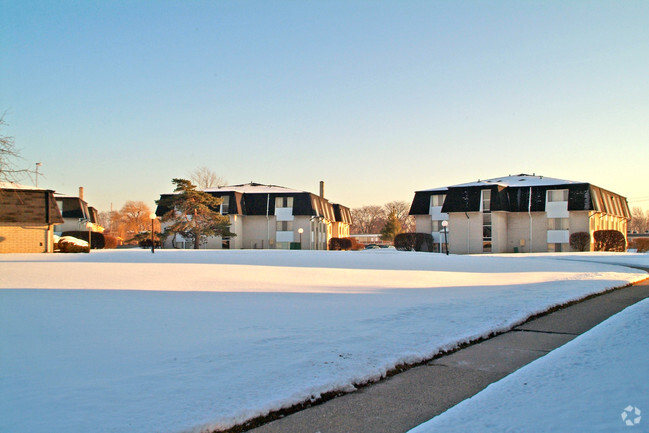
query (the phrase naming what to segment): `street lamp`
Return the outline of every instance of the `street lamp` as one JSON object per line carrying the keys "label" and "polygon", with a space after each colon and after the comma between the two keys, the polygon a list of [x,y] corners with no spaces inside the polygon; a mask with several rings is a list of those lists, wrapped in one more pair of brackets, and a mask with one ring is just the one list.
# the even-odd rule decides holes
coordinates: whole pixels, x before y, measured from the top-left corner
{"label": "street lamp", "polygon": [[42,166],[42,163],[40,162],[38,162],[34,165],[36,165],[35,176],[35,181],[36,179],[35,185],[37,189],[38,187],[38,179],[39,171],[38,171],[40,166]]}
{"label": "street lamp", "polygon": [[444,228],[444,239],[445,243],[446,255],[449,255],[448,244],[448,221],[445,220],[441,223]]}
{"label": "street lamp", "polygon": [[304,231],[304,229],[300,227],[301,228],[298,228],[299,237],[300,249],[302,248],[302,235]]}
{"label": "street lamp", "polygon": [[155,253],[155,249],[154,230],[154,222],[156,219],[157,218],[155,213],[151,212],[149,216],[151,220],[151,252],[154,253]]}
{"label": "street lamp", "polygon": [[91,244],[93,224],[90,220],[86,220],[86,228],[88,231],[88,252],[90,252],[91,248]]}

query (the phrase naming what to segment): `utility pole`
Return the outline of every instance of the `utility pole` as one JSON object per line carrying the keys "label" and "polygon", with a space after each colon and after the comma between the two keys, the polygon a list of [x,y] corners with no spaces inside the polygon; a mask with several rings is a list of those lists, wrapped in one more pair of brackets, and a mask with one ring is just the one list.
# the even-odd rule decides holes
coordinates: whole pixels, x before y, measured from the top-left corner
{"label": "utility pole", "polygon": [[38,183],[39,167],[43,165],[42,164],[41,162],[38,162],[34,165],[36,165],[35,178],[35,185],[37,189],[38,187]]}

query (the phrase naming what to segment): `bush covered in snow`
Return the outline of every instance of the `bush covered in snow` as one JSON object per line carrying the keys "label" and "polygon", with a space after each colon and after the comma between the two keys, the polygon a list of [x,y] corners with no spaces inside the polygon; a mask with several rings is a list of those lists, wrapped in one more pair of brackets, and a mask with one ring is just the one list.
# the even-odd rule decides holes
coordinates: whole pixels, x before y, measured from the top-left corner
{"label": "bush covered in snow", "polygon": [[63,253],[89,253],[88,242],[71,236],[64,236],[58,239],[57,246],[59,251]]}
{"label": "bush covered in snow", "polygon": [[94,249],[101,249],[105,248],[105,239],[103,233],[94,232],[89,236],[91,232],[85,231],[68,231],[62,233],[62,236],[71,236],[83,240],[87,243],[90,236],[91,248]]}
{"label": "bush covered in snow", "polygon": [[616,230],[599,230],[594,232],[595,251],[605,251],[624,252],[626,249],[626,241],[623,233]]}

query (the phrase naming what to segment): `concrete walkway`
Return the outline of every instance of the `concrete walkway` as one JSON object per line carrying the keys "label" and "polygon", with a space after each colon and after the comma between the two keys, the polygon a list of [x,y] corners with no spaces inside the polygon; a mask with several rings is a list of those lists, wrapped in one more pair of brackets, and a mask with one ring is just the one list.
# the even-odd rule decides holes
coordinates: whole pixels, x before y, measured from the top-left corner
{"label": "concrete walkway", "polygon": [[505,333],[433,360],[356,391],[292,414],[248,431],[256,433],[394,433],[405,432],[443,412],[465,399],[472,396],[496,381],[569,341],[627,307],[649,296],[649,279],[640,283],[590,298],[529,321]]}

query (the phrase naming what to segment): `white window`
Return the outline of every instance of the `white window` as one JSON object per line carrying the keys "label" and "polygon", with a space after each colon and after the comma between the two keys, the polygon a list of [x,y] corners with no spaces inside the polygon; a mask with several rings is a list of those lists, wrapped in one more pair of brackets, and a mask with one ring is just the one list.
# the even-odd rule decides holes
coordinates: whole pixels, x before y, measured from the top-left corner
{"label": "white window", "polygon": [[548,252],[560,252],[569,251],[569,244],[565,243],[548,243]]}
{"label": "white window", "polygon": [[482,211],[485,212],[490,212],[491,192],[491,190],[482,190]]}
{"label": "white window", "polygon": [[443,224],[442,226],[443,221],[439,220],[433,220],[432,223],[432,231],[435,232],[443,232],[444,230]]}
{"label": "white window", "polygon": [[221,206],[221,214],[224,215],[228,214],[229,210],[229,196],[224,196],[220,198],[223,200]]}
{"label": "white window", "polygon": [[277,221],[276,224],[276,231],[292,231],[293,229],[293,221]]}
{"label": "white window", "polygon": [[548,230],[569,230],[569,218],[548,218]]}
{"label": "white window", "polygon": [[431,198],[431,207],[439,207],[443,206],[445,200],[446,194],[441,194],[443,195],[432,195]]}
{"label": "white window", "polygon": [[492,217],[490,208],[491,196],[491,190],[482,190],[483,233],[483,252],[488,253],[492,252]]}
{"label": "white window", "polygon": [[562,189],[560,190],[548,190],[547,193],[547,201],[550,202],[567,202],[568,200],[569,193],[568,189]]}
{"label": "white window", "polygon": [[276,197],[275,206],[277,208],[292,208],[293,206],[293,197]]}

